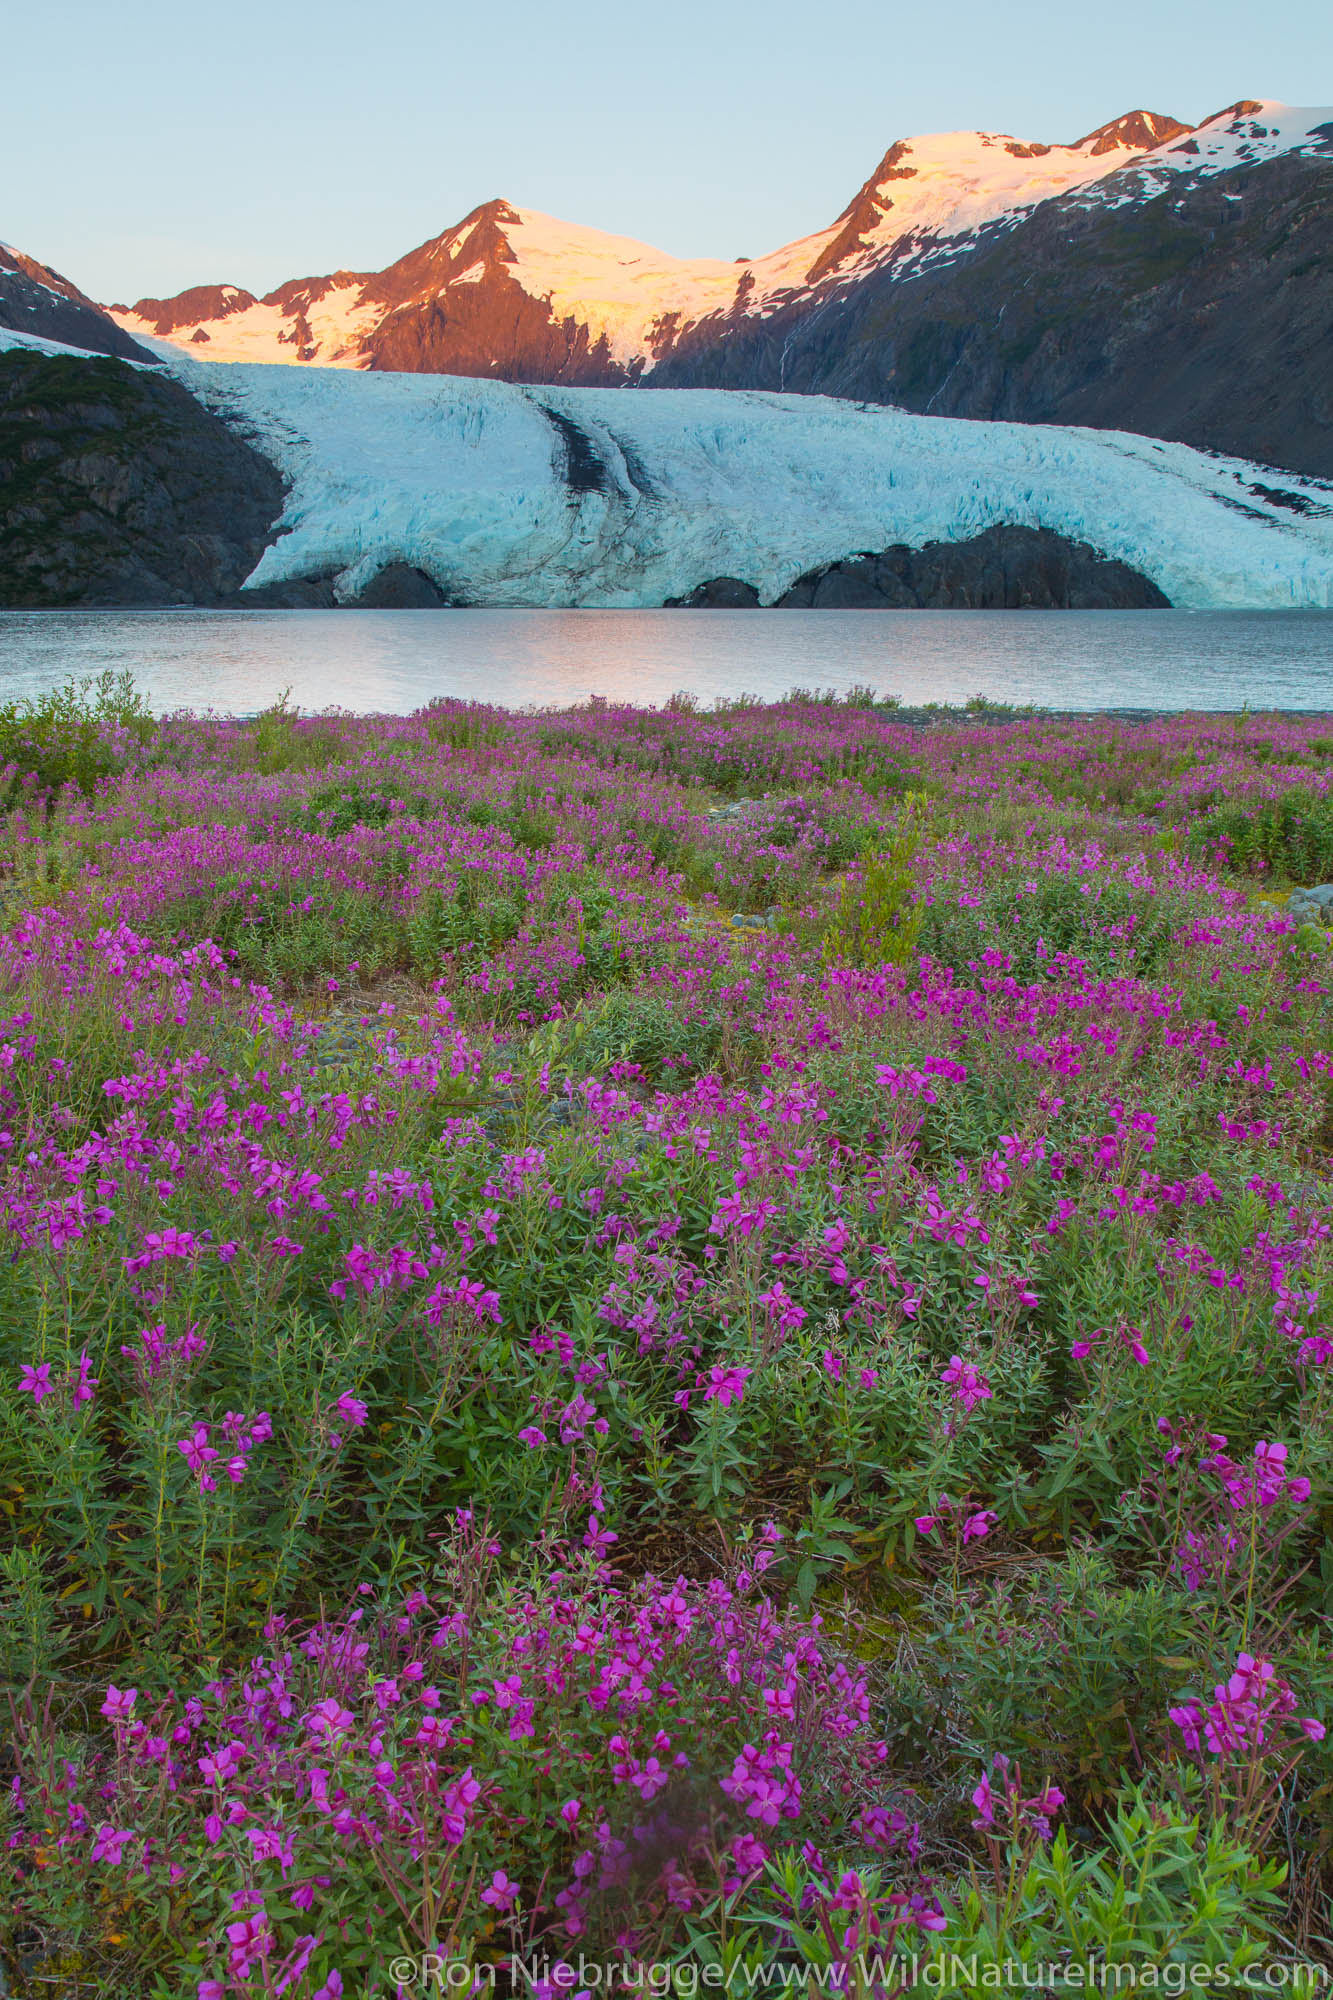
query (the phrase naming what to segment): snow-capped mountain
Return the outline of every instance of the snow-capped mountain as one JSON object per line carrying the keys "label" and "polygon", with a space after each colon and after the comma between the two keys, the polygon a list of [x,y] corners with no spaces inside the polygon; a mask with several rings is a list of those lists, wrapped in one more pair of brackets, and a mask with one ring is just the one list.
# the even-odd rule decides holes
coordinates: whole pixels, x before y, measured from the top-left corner
{"label": "snow-capped mountain", "polygon": [[297,361],[332,366],[492,374],[507,379],[621,382],[639,378],[669,351],[684,330],[718,317],[760,315],[831,284],[846,283],[872,265],[963,243],[986,226],[1017,218],[1041,201],[1105,178],[1126,162],[1189,131],[1176,120],[1140,111],[1097,130],[1071,146],[1044,146],[978,132],[945,134],[898,142],[830,227],[758,259],[732,261],[676,259],[643,243],[565,222],[496,198],[379,273],[348,272],[290,281],[261,299],[233,285],[206,286],[109,310],[130,334],[206,349],[211,361]]}
{"label": "snow-capped mountain", "polygon": [[379,273],[350,272],[290,281],[262,298],[228,283],[109,309],[131,336],[206,350],[209,359],[484,374],[509,379],[612,383],[643,379],[677,347],[727,323],[755,320],[852,289],[874,271],[902,276],[964,256],[1059,196],[1122,206],[1146,198],[1183,171],[1202,176],[1307,147],[1317,126],[1333,113],[1305,113],[1245,100],[1194,130],[1163,114],[1134,111],[1068,145],[1047,145],[979,131],[947,133],[897,141],[841,214],[827,228],[757,259],[690,260],[494,199]]}
{"label": "snow-capped mountain", "polygon": [[1327,392],[1327,327],[1333,314],[1333,114],[1246,98],[1192,128],[1162,114],[1134,111],[1065,146],[962,131],[897,141],[828,228],[758,258],[693,261],[494,199],[379,273],[345,271],[287,283],[261,299],[231,284],[110,309],[122,329],[146,346],[227,361],[290,361],[348,369],[451,373],[528,383],[718,387],[828,393],[942,414],[1090,424],[1143,431],[1307,472],[1333,473],[1333,400]]}
{"label": "snow-capped mountain", "polygon": [[11,246],[0,241],[0,326],[84,350],[144,361],[152,358],[97,305],[61,274]]}
{"label": "snow-capped mountain", "polygon": [[[1066,147],[965,132],[897,142],[829,228],[756,260],[692,261],[494,201],[382,271],[291,281],[263,299],[226,284],[105,311],[33,257],[0,250],[0,411],[17,452],[0,455],[0,601],[230,602],[240,585],[283,603],[381,602],[632,606],[677,602],[1333,606],[1333,408],[1328,357],[1333,310],[1333,114],[1244,100],[1195,128],[1136,111]],[[70,355],[88,360],[87,396],[70,380]]]}
{"label": "snow-capped mountain", "polygon": [[685,329],[650,377],[656,386],[764,387],[887,402],[926,413],[1119,428],[1177,440],[1308,473],[1333,476],[1333,396],[1330,392],[1329,329],[1333,322],[1333,113],[1246,104],[1091,181],[955,239],[936,237],[881,258],[823,296],[778,301],[763,315],[714,319]]}

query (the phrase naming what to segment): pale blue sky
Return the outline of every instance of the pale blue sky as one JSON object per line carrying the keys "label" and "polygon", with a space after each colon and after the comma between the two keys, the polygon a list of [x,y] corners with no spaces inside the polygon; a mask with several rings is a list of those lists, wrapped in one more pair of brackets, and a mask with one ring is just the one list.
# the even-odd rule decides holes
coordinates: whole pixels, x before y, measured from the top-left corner
{"label": "pale blue sky", "polygon": [[228,280],[262,292],[288,277],[383,265],[493,195],[650,242],[679,255],[753,257],[831,221],[896,136],[970,126],[1062,142],[1136,105],[1196,121],[1242,94],[1304,104],[1333,102],[1333,9],[1328,0],[1116,0],[1076,6],[1047,0],[808,0],[681,0],[654,8],[510,0],[461,7],[416,0],[237,0],[203,9],[165,0],[41,0],[5,11],[0,129],[0,236],[54,265],[102,300],[168,294],[191,283]]}

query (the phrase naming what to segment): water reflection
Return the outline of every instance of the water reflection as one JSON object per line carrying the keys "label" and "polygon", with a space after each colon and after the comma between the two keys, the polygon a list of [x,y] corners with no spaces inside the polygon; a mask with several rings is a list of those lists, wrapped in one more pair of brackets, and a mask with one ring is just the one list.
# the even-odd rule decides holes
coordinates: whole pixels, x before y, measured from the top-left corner
{"label": "water reflection", "polygon": [[909,703],[964,700],[974,694],[1061,708],[1160,707],[1333,709],[1333,614],[1322,612],[931,612],[369,611],[242,613],[181,610],[0,612],[0,697],[9,699],[107,668],[129,668],[159,710],[182,706],[243,713],[268,704],[285,687],[304,709],[338,705],[363,711],[404,712],[442,694],[522,706],[564,705],[598,694],[616,702],[659,703],[681,689],[706,702],[747,693],[772,699],[799,685],[845,690],[858,682]]}

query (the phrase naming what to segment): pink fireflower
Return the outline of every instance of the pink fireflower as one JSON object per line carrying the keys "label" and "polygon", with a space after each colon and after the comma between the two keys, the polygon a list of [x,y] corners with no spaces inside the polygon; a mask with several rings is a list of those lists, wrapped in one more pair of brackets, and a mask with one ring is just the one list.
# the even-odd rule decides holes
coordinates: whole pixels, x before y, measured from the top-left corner
{"label": "pink fireflower", "polygon": [[44,1398],[55,1393],[51,1380],[52,1368],[50,1363],[44,1362],[34,1365],[23,1365],[20,1369],[20,1392],[32,1395],[35,1403],[39,1405]]}
{"label": "pink fireflower", "polygon": [[941,1383],[952,1390],[955,1399],[968,1413],[981,1401],[993,1397],[993,1391],[988,1379],[974,1363],[954,1354],[940,1376]]}
{"label": "pink fireflower", "polygon": [[754,1370],[738,1366],[726,1367],[716,1364],[709,1371],[703,1390],[704,1401],[715,1401],[725,1408],[734,1403],[739,1404],[744,1400],[745,1385]]}

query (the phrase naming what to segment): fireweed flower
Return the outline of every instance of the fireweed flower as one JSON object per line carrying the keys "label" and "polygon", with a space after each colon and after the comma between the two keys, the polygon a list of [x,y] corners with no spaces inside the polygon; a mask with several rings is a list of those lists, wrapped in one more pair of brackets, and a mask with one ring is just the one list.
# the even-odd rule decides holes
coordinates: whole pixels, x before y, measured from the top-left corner
{"label": "fireweed flower", "polygon": [[1281,1730],[1294,1720],[1299,1736],[1318,1743],[1325,1736],[1325,1726],[1314,1717],[1296,1718],[1296,1698],[1289,1684],[1278,1676],[1271,1661],[1242,1651],[1227,1682],[1216,1685],[1211,1705],[1196,1699],[1169,1709],[1169,1715],[1191,1755],[1225,1757],[1269,1751],[1281,1744]]}
{"label": "fireweed flower", "polygon": [[989,1381],[976,1365],[955,1354],[941,1374],[940,1381],[949,1389],[966,1414],[981,1401],[992,1397],[993,1392]]}
{"label": "fireweed flower", "polygon": [[[1122,1325],[1115,1330],[1115,1337],[1118,1343],[1129,1352],[1136,1364],[1143,1367],[1150,1366],[1150,1357],[1139,1329]],[[1107,1330],[1100,1328],[1072,1342],[1070,1350],[1071,1358],[1078,1360],[1086,1359],[1107,1336]]]}
{"label": "fireweed flower", "polygon": [[798,1330],[808,1317],[806,1310],[791,1299],[783,1285],[779,1283],[757,1295],[757,1302],[780,1328],[785,1332]]}
{"label": "fireweed flower", "polygon": [[489,1884],[480,1891],[480,1901],[499,1911],[506,1911],[512,1907],[517,1897],[519,1885],[511,1880],[502,1868],[493,1872]]}
{"label": "fireweed flower", "polygon": [[92,1862],[115,1866],[123,1863],[126,1847],[137,1837],[132,1829],[117,1829],[104,1822],[95,1832],[90,1857]]}
{"label": "fireweed flower", "polygon": [[936,1512],[914,1517],[914,1528],[924,1537],[929,1537],[942,1522],[952,1529],[960,1545],[986,1537],[999,1518],[993,1510],[971,1508],[944,1495]]}
{"label": "fireweed flower", "polygon": [[[302,1877],[268,1916],[240,1883],[220,1901],[203,1994],[318,1983],[292,1913],[331,1939],[343,1880],[379,1845],[391,1866],[420,1867],[422,1827],[484,1859],[473,1887],[532,1885],[534,1931],[590,1940],[609,1907],[697,1915],[704,1891],[686,1842],[653,1847],[677,1755],[687,1754],[727,1893],[787,1849],[810,1874],[808,1918],[935,1928],[945,1923],[895,1829],[855,1671],[840,1683],[821,1633],[757,1586],[769,1552],[737,1540],[734,1575],[628,1586],[601,1567],[616,1517],[582,1463],[596,1445],[626,1496],[649,1424],[677,1430],[673,1400],[742,1402],[748,1372],[727,1366],[740,1284],[754,1293],[763,1354],[839,1301],[838,1332],[819,1333],[855,1395],[823,1398],[830,1422],[897,1425],[898,1368],[934,1370],[947,1423],[973,1422],[991,1387],[982,1353],[939,1385],[938,1328],[993,1324],[1006,1382],[1035,1357],[1021,1309],[1049,1290],[1053,1323],[1076,1326],[1086,1385],[1132,1454],[1143,1399],[1100,1395],[1108,1373],[1149,1368],[1147,1337],[1104,1316],[1069,1241],[1113,1269],[1131,1246],[1159,1276],[1163,1407],[1179,1342],[1272,1366],[1241,1326],[1268,1330],[1300,1393],[1237,1375],[1239,1407],[1292,1409],[1287,1444],[1172,1436],[1176,1576],[1225,1595],[1250,1568],[1277,1600],[1309,1545],[1302,1527],[1311,1375],[1333,1352],[1321,1315],[1331,1215],[1305,1165],[1333,1069],[1318,1040],[1328,968],[1291,957],[1289,918],[1253,910],[1203,859],[1216,802],[1264,803],[1329,789],[1309,725],[1265,719],[1263,762],[1232,723],[1144,725],[1154,822],[1182,837],[1138,856],[1139,817],[1095,801],[1124,761],[1101,721],[907,733],[888,713],[809,703],[651,725],[633,711],[588,708],[553,722],[483,711],[399,719],[391,755],[422,794],[337,837],[304,826],[324,769],[248,770],[249,725],[184,724],[150,773],[119,762],[111,799],[61,804],[99,843],[65,910],[14,911],[0,946],[15,1001],[35,979],[113,1050],[102,1074],[54,1057],[30,1009],[0,1023],[0,1193],[18,1286],[80,1285],[123,1262],[134,1316],[114,1396],[83,1366],[8,1363],[11,1406],[85,1412],[122,1506],[132,1477],[126,1419],[136,1388],[205,1491],[218,1486],[242,1536],[265,1495],[242,1476],[269,1431],[237,1411],[196,1425],[176,1313],[197,1282],[219,1400],[247,1401],[242,1314],[258,1296],[375,1340],[388,1463],[410,1369],[473,1348],[487,1481],[503,1480],[503,1451],[570,1430],[563,1550],[533,1593],[507,1572],[500,1620],[468,1570],[431,1607],[382,1606],[368,1584],[349,1622],[309,1629],[269,1617],[263,1658],[146,1718],[104,1707],[95,1747],[43,1802],[28,1770],[23,1859],[120,1854],[150,1897],[173,1892],[172,1868],[283,1870],[287,1828],[299,1828]],[[908,762],[940,800],[912,867],[921,910],[961,940],[948,963],[844,966],[808,956],[795,933],[737,944],[686,916],[643,829],[701,844],[723,901],[814,909],[830,846],[882,828],[881,778]],[[480,922],[413,1021],[380,1019],[355,1081],[312,1061],[320,1036],[255,971],[289,917],[428,925],[434,884],[453,923],[507,900],[522,926],[506,943]],[[651,1067],[625,1057],[563,1092],[525,1038],[603,997],[596,960],[614,936],[615,979],[708,1039]],[[1323,1729],[1248,1655],[1211,1698],[1180,1696],[1174,1739],[1208,1761],[1293,1756]],[[553,1275],[582,1257],[606,1345],[543,1330],[508,1383],[488,1351],[522,1246]],[[378,801],[385,792],[383,730],[345,718],[291,727]],[[516,1841],[490,1777],[511,1743],[532,1744],[542,1803]],[[922,1496],[927,1562],[997,1529],[990,1508]],[[500,1155],[506,1092],[559,1114],[560,1149]],[[1012,1778],[1027,1841],[1052,1819],[1053,1797],[994,1769],[974,1810],[1007,1828]],[[560,740],[554,841],[527,846],[508,824],[546,777],[551,729]],[[721,826],[690,809],[686,788],[719,777],[774,795]],[[1074,910],[1070,950],[1024,944],[1047,899]],[[225,921],[232,945],[164,944],[206,906]],[[200,1014],[237,1028],[254,1058],[233,1069],[229,1038],[190,1050]],[[1032,815],[1020,838],[1000,838],[975,807],[1002,796]],[[1080,831],[1043,824],[1070,779],[1089,805]],[[813,1385],[777,1364],[771,1423]],[[1014,1409],[1015,1453],[1043,1444],[1047,1415]],[[441,1115],[450,1079],[485,1102],[483,1117]],[[719,1031],[760,1058],[704,1072]],[[512,1700],[474,1712],[470,1690],[518,1675]],[[338,950],[299,971],[302,991],[344,974]],[[877,1905],[861,1850],[893,1857]],[[33,843],[21,773],[11,838]],[[351,1555],[327,1529],[319,1581]],[[139,1606],[112,1610],[131,1661]],[[791,1813],[790,1778],[810,1771],[820,1786]],[[448,996],[465,988],[476,1024],[463,1036]],[[50,1413],[10,1439],[46,1449]],[[358,1396],[327,1420],[358,1432]],[[33,1452],[20,1509],[37,1507]],[[935,1159],[943,1134],[972,1157]],[[606,1744],[624,1735],[613,1789]],[[1251,1201],[1236,1205],[1237,1147]],[[1160,931],[1171,978],[1149,961]]]}
{"label": "fireweed flower", "polygon": [[84,1350],[79,1356],[75,1371],[70,1380],[72,1399],[76,1405],[92,1401],[95,1391],[99,1384],[99,1378],[92,1376],[89,1356]]}
{"label": "fireweed flower", "polygon": [[1048,1780],[1037,1794],[1024,1798],[1021,1786],[1021,1770],[1002,1755],[996,1758],[971,1795],[975,1816],[971,1824],[978,1830],[1014,1834],[1031,1833],[1044,1842],[1052,1838],[1054,1817],[1065,1802],[1064,1794]]}
{"label": "fireweed flower", "polygon": [[209,1444],[209,1426],[201,1422],[196,1424],[188,1437],[177,1441],[177,1449],[184,1456],[191,1471],[196,1474],[200,1492],[215,1490],[215,1483],[208,1468],[219,1458],[218,1450]]}
{"label": "fireweed flower", "polygon": [[115,1722],[124,1722],[130,1720],[137,1698],[138,1689],[133,1688],[119,1689],[112,1683],[107,1686],[106,1695],[98,1710],[102,1715]]}
{"label": "fireweed flower", "polygon": [[244,1980],[248,1978],[256,1965],[271,1955],[274,1941],[267,1914],[261,1909],[226,1925],[225,1932],[229,1945],[228,1966],[234,1977]]}
{"label": "fireweed flower", "polygon": [[1228,1442],[1224,1436],[1216,1435],[1208,1440],[1219,1448],[1200,1461],[1203,1468],[1218,1473],[1230,1506],[1237,1511],[1253,1506],[1266,1511],[1283,1498],[1295,1505],[1304,1505],[1312,1490],[1308,1478],[1286,1473],[1287,1446],[1281,1443],[1261,1441],[1255,1446],[1250,1468],[1238,1467],[1221,1448]]}
{"label": "fireweed flower", "polygon": [[709,1371],[703,1386],[703,1400],[716,1402],[723,1408],[743,1402],[746,1383],[754,1371],[747,1367],[714,1365]]}
{"label": "fireweed flower", "polygon": [[44,1362],[34,1365],[23,1365],[20,1369],[20,1392],[31,1394],[36,1404],[40,1404],[44,1398],[55,1392],[51,1381],[52,1365]]}

